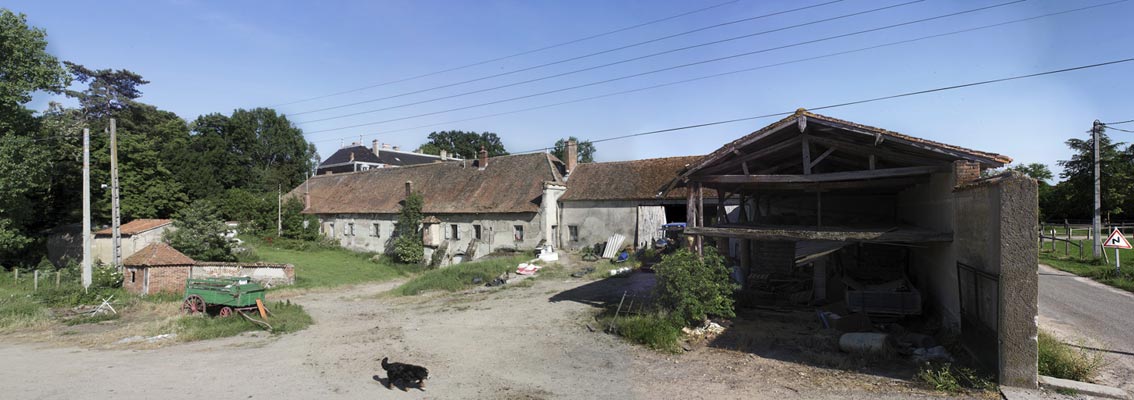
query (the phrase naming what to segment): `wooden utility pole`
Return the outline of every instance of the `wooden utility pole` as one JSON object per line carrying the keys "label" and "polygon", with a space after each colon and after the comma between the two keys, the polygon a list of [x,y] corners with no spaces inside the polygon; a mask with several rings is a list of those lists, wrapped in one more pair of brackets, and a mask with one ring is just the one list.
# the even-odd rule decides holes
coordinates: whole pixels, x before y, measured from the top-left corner
{"label": "wooden utility pole", "polygon": [[1094,194],[1093,211],[1092,228],[1093,248],[1093,255],[1096,259],[1102,256],[1101,238],[1100,237],[1101,223],[1100,210],[1101,212],[1100,169],[1100,136],[1103,130],[1103,124],[1098,120],[1094,120],[1092,129],[1094,160]]}
{"label": "wooden utility pole", "polygon": [[120,200],[116,138],[116,120],[111,118],[109,128],[111,163],[112,216],[112,262],[114,267],[119,268],[121,263]]}
{"label": "wooden utility pole", "polygon": [[[83,128],[83,162],[82,197],[83,201],[82,208],[83,212],[82,231],[82,244],[83,248],[81,270],[81,281],[82,285],[86,290],[91,285],[92,279],[92,267],[93,261],[91,255],[91,218],[90,195],[90,136],[88,128]],[[57,287],[58,285],[58,273],[57,275]]]}

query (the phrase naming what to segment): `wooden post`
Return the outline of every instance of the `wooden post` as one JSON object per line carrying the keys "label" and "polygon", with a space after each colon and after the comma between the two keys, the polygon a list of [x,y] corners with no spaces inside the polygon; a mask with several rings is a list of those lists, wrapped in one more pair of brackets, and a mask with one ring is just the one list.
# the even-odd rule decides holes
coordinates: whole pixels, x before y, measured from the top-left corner
{"label": "wooden post", "polygon": [[58,270],[55,275],[55,286],[57,289],[60,288],[61,278],[60,280],[61,274]]}
{"label": "wooden post", "polygon": [[[696,218],[698,223],[697,227],[704,227],[704,215],[703,196],[702,187],[700,182],[696,182],[695,184],[697,204],[697,209]],[[695,239],[696,247],[696,251],[699,257],[703,255],[703,235],[696,235]]]}
{"label": "wooden post", "polygon": [[38,289],[38,280],[39,270],[37,269],[33,271],[33,291],[37,291]]}
{"label": "wooden post", "polygon": [[[718,196],[717,215],[717,224],[721,224],[728,223],[727,213],[725,207],[726,196],[723,190],[717,189]],[[719,254],[727,258],[730,256],[729,238],[717,238],[717,246]]]}
{"label": "wooden post", "polygon": [[[694,189],[694,183],[689,183],[687,187],[688,192],[687,197],[687,208],[686,223],[687,228],[692,227],[696,227],[696,205]],[[695,241],[691,241],[687,244],[690,250],[696,250]]]}

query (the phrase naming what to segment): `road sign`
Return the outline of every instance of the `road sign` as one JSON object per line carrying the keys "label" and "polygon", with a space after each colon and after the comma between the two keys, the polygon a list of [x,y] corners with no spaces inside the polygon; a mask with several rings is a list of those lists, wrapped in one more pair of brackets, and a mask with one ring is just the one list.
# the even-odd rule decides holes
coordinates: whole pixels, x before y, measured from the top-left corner
{"label": "road sign", "polygon": [[1103,247],[1119,249],[1131,249],[1132,247],[1130,243],[1124,236],[1119,229],[1115,228],[1111,234],[1106,240],[1103,245]]}

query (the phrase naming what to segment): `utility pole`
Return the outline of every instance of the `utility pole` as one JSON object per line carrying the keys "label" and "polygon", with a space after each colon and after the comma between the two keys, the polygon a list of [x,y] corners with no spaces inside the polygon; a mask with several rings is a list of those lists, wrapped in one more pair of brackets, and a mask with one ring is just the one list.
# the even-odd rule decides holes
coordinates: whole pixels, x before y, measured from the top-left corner
{"label": "utility pole", "polygon": [[278,187],[277,210],[277,237],[282,237],[282,184],[279,184]]}
{"label": "utility pole", "polygon": [[1101,209],[1100,172],[1100,136],[1103,129],[1103,125],[1097,118],[1093,123],[1092,131],[1093,141],[1094,163],[1094,197],[1092,227],[1093,247],[1093,255],[1096,259],[1102,256],[1101,251],[1102,250],[1100,237],[1101,221],[1100,213]]}
{"label": "utility pole", "polygon": [[116,132],[116,120],[111,117],[109,131],[111,160],[111,179],[112,201],[112,262],[114,267],[119,268],[121,263],[120,201],[120,196],[118,170]]}
{"label": "utility pole", "polygon": [[82,208],[83,212],[82,231],[82,244],[83,246],[81,272],[81,282],[84,289],[88,289],[92,282],[91,232],[90,182],[90,140],[89,128],[83,128],[83,158],[82,197],[83,201]]}

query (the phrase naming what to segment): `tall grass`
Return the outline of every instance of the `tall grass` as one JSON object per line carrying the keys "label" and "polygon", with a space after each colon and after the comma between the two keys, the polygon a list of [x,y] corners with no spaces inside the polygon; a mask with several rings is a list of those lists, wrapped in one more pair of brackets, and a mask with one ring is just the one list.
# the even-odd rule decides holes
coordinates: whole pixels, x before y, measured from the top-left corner
{"label": "tall grass", "polygon": [[[176,318],[168,327],[161,331],[176,333],[179,341],[195,341],[234,336],[245,332],[263,330],[260,326],[254,324],[235,314],[228,317],[215,317],[199,314]],[[279,334],[302,330],[313,323],[311,316],[305,312],[301,306],[297,304],[278,302],[274,302],[266,305],[272,314],[267,321],[272,327],[272,334]],[[253,316],[258,319],[258,315]]]}
{"label": "tall grass", "polygon": [[[613,321],[617,334],[630,341],[645,345],[650,348],[660,351],[672,353],[679,353],[682,349],[679,343],[682,333],[680,323],[664,313],[658,313],[628,316],[621,316]],[[609,326],[611,322],[611,317],[600,319],[602,326]]]}
{"label": "tall grass", "polygon": [[[462,290],[486,283],[507,271],[514,271],[518,264],[527,260],[528,256],[511,256],[513,257],[494,258],[471,262],[463,263],[447,267],[427,271],[415,277],[392,291],[395,295],[408,296],[416,295],[425,291],[438,290],[453,292]],[[473,283],[474,278],[480,278],[481,284]]]}
{"label": "tall grass", "polygon": [[1061,342],[1056,337],[1049,333],[1041,330],[1038,337],[1039,365],[1039,374],[1065,379],[1080,381],[1089,381],[1094,379],[1103,362],[1102,357],[1098,355],[1089,353],[1083,349],[1077,349]]}

